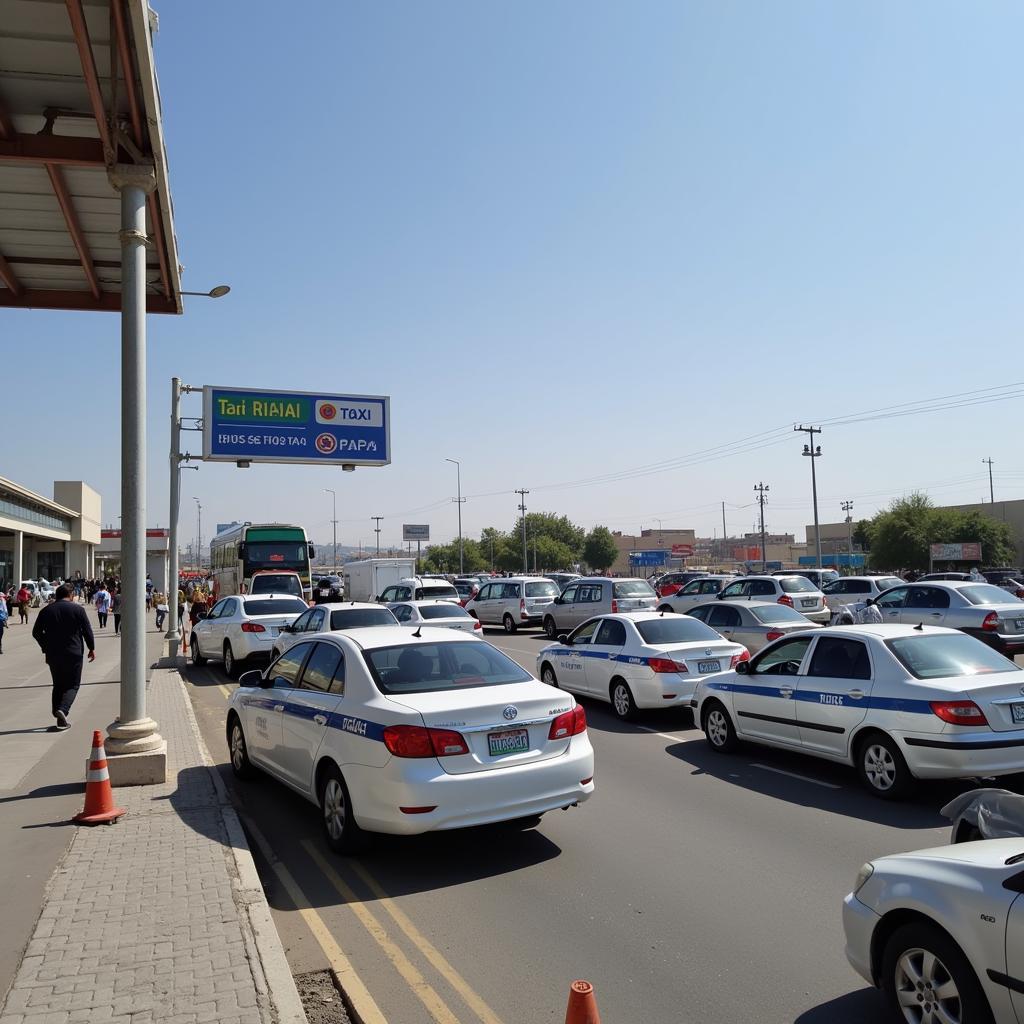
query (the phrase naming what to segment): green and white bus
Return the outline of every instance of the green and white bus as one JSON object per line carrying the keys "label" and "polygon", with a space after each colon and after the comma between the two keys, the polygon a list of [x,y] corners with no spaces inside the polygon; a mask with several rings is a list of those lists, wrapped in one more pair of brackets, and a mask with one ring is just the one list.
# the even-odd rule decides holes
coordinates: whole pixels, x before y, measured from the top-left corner
{"label": "green and white bus", "polygon": [[263,571],[287,571],[297,573],[302,584],[303,594],[307,601],[312,600],[311,559],[316,555],[303,527],[287,524],[259,524],[245,523],[217,534],[211,542],[211,569],[215,599],[230,595],[247,593],[253,573]]}

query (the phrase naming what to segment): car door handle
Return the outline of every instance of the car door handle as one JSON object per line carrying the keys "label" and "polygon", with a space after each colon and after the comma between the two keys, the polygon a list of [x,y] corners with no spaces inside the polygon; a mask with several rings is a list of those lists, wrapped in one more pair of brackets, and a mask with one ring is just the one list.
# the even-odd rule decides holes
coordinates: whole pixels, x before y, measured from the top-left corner
{"label": "car door handle", "polygon": [[931,613],[932,617],[941,617],[943,613],[939,612],[935,612]]}
{"label": "car door handle", "polygon": [[792,687],[780,687],[780,695],[785,698],[791,698],[794,691]]}
{"label": "car door handle", "polygon": [[848,695],[853,698],[858,700],[864,698],[864,692],[860,689],[852,689],[848,691]]}
{"label": "car door handle", "polygon": [[324,727],[327,723],[327,716],[320,714],[318,714],[313,717],[313,721],[317,724]]}
{"label": "car door handle", "polygon": [[276,712],[284,712],[284,704],[278,704],[273,706],[273,710]]}

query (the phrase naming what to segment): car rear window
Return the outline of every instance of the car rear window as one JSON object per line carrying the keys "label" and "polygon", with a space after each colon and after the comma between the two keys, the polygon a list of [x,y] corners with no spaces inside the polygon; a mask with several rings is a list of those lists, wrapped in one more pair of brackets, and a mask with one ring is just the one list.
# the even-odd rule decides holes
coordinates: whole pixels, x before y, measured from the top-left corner
{"label": "car rear window", "polygon": [[528,582],[526,585],[526,597],[555,597],[559,596],[559,589],[555,583],[547,581],[541,582]]}
{"label": "car rear window", "polygon": [[455,587],[449,584],[444,586],[432,585],[425,585],[417,589],[424,599],[458,599],[459,595]]}
{"label": "car rear window", "polygon": [[875,582],[880,592],[894,587],[903,585],[903,581],[896,577],[885,577],[881,578],[877,578]]}
{"label": "car rear window", "polygon": [[283,598],[272,600],[248,599],[243,601],[245,614],[251,616],[297,614],[308,610],[308,605],[300,599]]}
{"label": "car rear window", "polygon": [[252,579],[249,592],[256,594],[292,594],[298,597],[302,597],[302,589],[298,578],[294,576],[283,575],[279,576],[269,575],[265,576],[257,576]]}
{"label": "car rear window", "polygon": [[700,620],[691,616],[666,616],[662,618],[644,620],[636,623],[637,629],[645,643],[656,645],[719,640],[720,638],[716,632]]}
{"label": "car rear window", "polygon": [[613,589],[615,598],[641,598],[645,597],[656,598],[656,593],[646,581],[636,580],[626,580],[628,581],[616,582]]}
{"label": "car rear window", "polygon": [[419,610],[423,619],[460,618],[472,618],[467,611],[458,605],[450,603],[444,605],[430,606],[420,606]]}
{"label": "car rear window", "polygon": [[457,582],[453,585],[460,596],[461,597],[471,596],[477,585],[470,583]]}
{"label": "car rear window", "polygon": [[972,604],[981,606],[1008,603],[1021,603],[1018,598],[1002,588],[987,584],[979,584],[958,588],[960,593]]}
{"label": "car rear window", "polygon": [[790,593],[817,591],[816,585],[809,580],[803,577],[782,577],[778,581],[783,592]]}
{"label": "car rear window", "polygon": [[762,624],[783,624],[787,623],[811,625],[810,620],[789,606],[776,604],[771,606],[761,607],[752,607],[748,609],[753,617]]}
{"label": "car rear window", "polygon": [[446,691],[532,681],[532,677],[516,663],[485,641],[469,642],[444,642],[391,646],[363,651],[363,656],[377,686],[383,694],[401,694]]}
{"label": "car rear window", "polygon": [[978,675],[1018,671],[1014,663],[975,637],[964,634],[934,634],[921,636],[904,637],[887,641],[887,645],[904,667],[917,678],[922,679]]}
{"label": "car rear window", "polygon": [[356,608],[332,610],[329,624],[332,631],[384,625],[393,626],[397,624],[397,619],[390,609],[384,608],[361,609]]}

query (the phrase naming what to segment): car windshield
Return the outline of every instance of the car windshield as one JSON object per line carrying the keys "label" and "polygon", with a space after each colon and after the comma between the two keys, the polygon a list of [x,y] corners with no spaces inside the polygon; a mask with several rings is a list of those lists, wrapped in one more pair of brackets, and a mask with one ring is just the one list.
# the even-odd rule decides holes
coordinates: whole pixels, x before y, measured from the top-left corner
{"label": "car windshield", "polygon": [[1004,589],[990,584],[979,584],[959,588],[959,592],[973,605],[989,605],[1009,603],[1024,603]]}
{"label": "car windshield", "polygon": [[302,600],[295,598],[284,598],[272,600],[258,600],[248,599],[243,602],[245,614],[249,616],[278,615],[294,615],[308,610],[308,605]]}
{"label": "car windshield", "polygon": [[402,694],[444,691],[473,687],[495,686],[532,681],[532,677],[516,663],[486,641],[464,642],[437,642],[393,646],[363,651],[363,656],[378,687],[383,694]]}
{"label": "car windshield", "polygon": [[706,642],[720,639],[719,635],[711,628],[699,620],[690,616],[666,616],[662,618],[644,620],[636,623],[636,627],[645,643],[653,645],[661,645],[691,642]]}
{"label": "car windshield", "polygon": [[330,617],[330,630],[340,630],[376,626],[393,626],[397,624],[397,620],[391,610],[386,608],[373,608],[367,609],[350,608],[333,610]]}
{"label": "car windshield", "polygon": [[555,583],[547,581],[539,582],[527,582],[526,587],[526,597],[549,597],[553,598],[559,596],[559,589]]}
{"label": "car windshield", "polygon": [[887,641],[887,645],[908,671],[917,678],[923,679],[977,675],[1019,671],[1014,663],[975,637],[964,634],[933,634],[920,636],[903,637]]}
{"label": "car windshield", "polygon": [[784,593],[792,593],[816,591],[818,588],[809,580],[803,577],[782,577],[778,581]]}
{"label": "car windshield", "polygon": [[649,597],[653,598],[657,597],[654,591],[646,581],[636,580],[628,580],[614,583],[614,598],[636,598]]}
{"label": "car windshield", "polygon": [[443,605],[427,606],[420,606],[419,610],[423,619],[473,618],[465,609],[453,603],[448,602]]}
{"label": "car windshield", "polygon": [[339,577],[335,576],[329,576],[327,577],[323,577],[319,580],[320,585],[325,585],[331,587],[337,587],[341,585],[341,581]]}
{"label": "car windshield", "polygon": [[760,607],[752,607],[748,609],[754,618],[762,624],[772,624],[801,623],[805,625],[811,625],[810,621],[794,609],[788,606],[775,604],[770,606]]}

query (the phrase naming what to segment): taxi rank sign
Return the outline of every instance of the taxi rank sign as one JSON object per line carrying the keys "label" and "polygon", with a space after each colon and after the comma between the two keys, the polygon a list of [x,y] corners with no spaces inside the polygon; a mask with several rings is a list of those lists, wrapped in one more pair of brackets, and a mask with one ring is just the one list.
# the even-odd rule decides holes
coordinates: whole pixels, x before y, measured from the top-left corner
{"label": "taxi rank sign", "polygon": [[336,395],[314,392],[287,392],[211,386],[203,386],[203,460],[380,466],[390,464],[390,398],[385,396]]}

